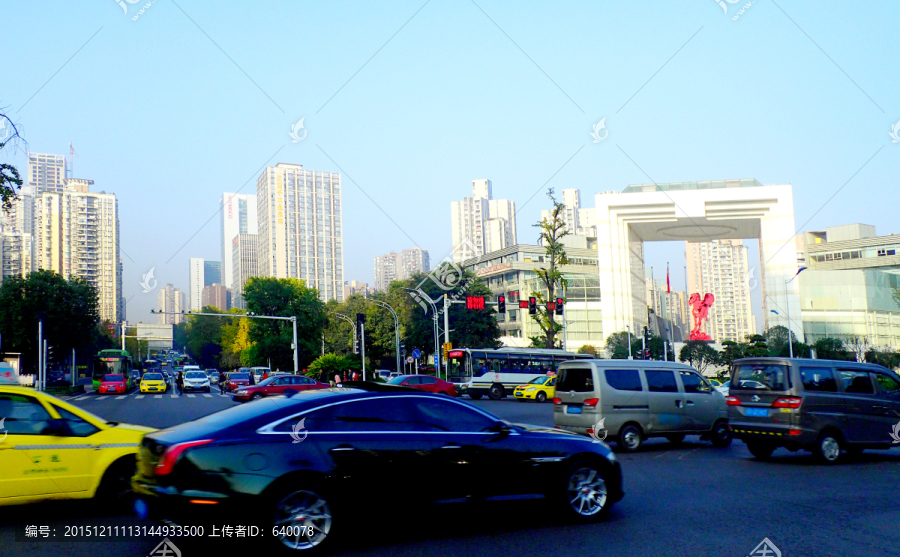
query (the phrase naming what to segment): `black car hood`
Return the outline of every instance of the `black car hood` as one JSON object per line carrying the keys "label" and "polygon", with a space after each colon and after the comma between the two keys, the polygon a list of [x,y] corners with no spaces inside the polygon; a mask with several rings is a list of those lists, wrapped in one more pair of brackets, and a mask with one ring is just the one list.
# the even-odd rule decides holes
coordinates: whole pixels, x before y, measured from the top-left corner
{"label": "black car hood", "polygon": [[526,431],[538,433],[553,433],[563,435],[572,435],[579,437],[577,433],[572,432],[548,427],[529,424],[514,423],[515,426],[526,430]]}

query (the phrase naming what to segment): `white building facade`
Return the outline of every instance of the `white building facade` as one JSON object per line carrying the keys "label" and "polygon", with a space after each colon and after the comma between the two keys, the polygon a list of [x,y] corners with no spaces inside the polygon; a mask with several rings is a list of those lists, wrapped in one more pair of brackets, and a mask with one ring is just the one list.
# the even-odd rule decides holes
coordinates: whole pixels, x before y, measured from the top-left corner
{"label": "white building facade", "polygon": [[220,219],[221,241],[221,284],[229,288],[233,288],[233,264],[232,251],[234,238],[239,234],[251,234],[256,235],[258,231],[258,212],[256,195],[231,193],[225,192],[220,200],[221,212]]}
{"label": "white building facade", "polygon": [[513,246],[517,243],[515,212],[515,203],[508,199],[492,199],[492,182],[486,178],[472,181],[473,197],[467,197],[460,201],[451,202],[451,227],[453,246],[453,261],[459,262],[491,252]]}
{"label": "white building facade", "polygon": [[259,276],[257,258],[258,234],[248,234],[240,233],[232,239],[232,262],[233,282],[231,303],[234,308],[247,309],[243,297],[244,286],[249,278]]}
{"label": "white building facade", "polygon": [[342,238],[341,177],[339,173],[307,170],[298,164],[281,163],[267,167],[257,180],[258,233],[258,269],[261,276],[302,279],[308,287],[317,289],[321,300],[343,299],[343,245]]}

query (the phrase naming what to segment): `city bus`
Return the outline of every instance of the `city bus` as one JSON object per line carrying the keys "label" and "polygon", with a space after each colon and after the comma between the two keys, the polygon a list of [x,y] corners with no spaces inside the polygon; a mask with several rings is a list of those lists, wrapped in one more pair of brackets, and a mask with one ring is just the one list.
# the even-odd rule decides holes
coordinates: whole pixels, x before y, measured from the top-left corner
{"label": "city bus", "polygon": [[519,348],[506,347],[498,349],[457,349],[448,351],[448,381],[453,382],[459,394],[467,394],[475,401],[486,395],[495,400],[503,399],[507,394],[512,394],[516,386],[527,383],[535,378],[555,373],[559,363],[576,359],[593,359],[590,354],[577,354],[557,349]]}
{"label": "city bus", "polygon": [[129,352],[124,350],[112,349],[106,349],[99,352],[93,359],[92,374],[92,385],[95,392],[99,392],[100,384],[104,375],[109,374],[123,375],[126,378],[130,377],[132,372],[132,361]]}

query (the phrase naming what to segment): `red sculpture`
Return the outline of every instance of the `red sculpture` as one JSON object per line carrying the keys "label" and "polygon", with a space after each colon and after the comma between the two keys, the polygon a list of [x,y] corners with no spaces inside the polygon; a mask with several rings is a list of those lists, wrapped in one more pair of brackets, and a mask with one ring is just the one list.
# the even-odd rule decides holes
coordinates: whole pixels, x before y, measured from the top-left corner
{"label": "red sculpture", "polygon": [[708,292],[701,301],[699,293],[692,293],[689,299],[689,303],[692,307],[692,314],[694,318],[694,324],[690,334],[690,340],[699,340],[708,341],[712,339],[706,333],[701,330],[704,321],[708,319],[709,309],[714,302],[714,295]]}

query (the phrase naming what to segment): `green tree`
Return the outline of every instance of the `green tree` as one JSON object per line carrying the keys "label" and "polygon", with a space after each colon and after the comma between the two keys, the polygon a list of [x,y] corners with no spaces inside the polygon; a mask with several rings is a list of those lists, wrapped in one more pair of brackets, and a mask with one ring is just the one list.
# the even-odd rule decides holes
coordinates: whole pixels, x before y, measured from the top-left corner
{"label": "green tree", "polygon": [[723,348],[720,358],[720,362],[721,364],[730,368],[734,361],[744,357],[744,348],[742,345],[730,340],[726,340],[721,343]]}
{"label": "green tree", "polygon": [[817,340],[813,345],[816,351],[817,359],[843,360],[846,361],[856,359],[844,346],[841,339],[824,337]]}
{"label": "green tree", "polygon": [[609,358],[614,359],[628,359],[629,355],[629,333],[626,331],[612,333],[607,339],[606,346],[606,353]]}
{"label": "green tree", "polygon": [[769,356],[777,357],[786,356],[789,354],[788,342],[797,343],[796,336],[784,326],[779,325],[769,328],[766,332],[766,341],[769,351]]}
{"label": "green tree", "polygon": [[[187,341],[186,345],[188,354],[201,366],[205,368],[212,368],[218,364],[223,348],[222,336],[224,327],[232,320],[218,317],[193,315],[187,317],[186,335]],[[200,312],[219,314],[223,313],[218,308],[211,306],[204,306]]]}
{"label": "green tree", "polygon": [[693,367],[703,374],[709,366],[718,364],[720,360],[720,354],[705,341],[695,341],[687,341],[680,351],[679,356],[679,360]]}
{"label": "green tree", "polygon": [[[243,349],[249,346],[249,319],[233,318],[235,319],[222,319],[224,322],[221,329],[221,336],[220,340],[221,352],[219,358],[219,369],[226,370],[236,369],[241,366],[240,355]],[[245,310],[238,308],[231,308],[227,313],[239,316],[245,314]]]}
{"label": "green tree", "polygon": [[[303,280],[265,277],[252,277],[245,285],[243,294],[248,313],[283,317],[297,316],[298,358],[301,370],[320,355],[323,330],[326,322],[324,305],[315,289],[308,288]],[[243,363],[245,351],[254,365],[267,365],[270,359],[274,369],[294,370],[292,343],[292,325],[289,321],[253,319],[251,324],[249,338],[255,344],[241,353]]]}
{"label": "green tree", "polygon": [[[667,348],[664,340],[661,336],[651,335],[649,346],[651,359],[660,361],[664,360],[671,361],[675,361],[674,347],[670,345]],[[667,349],[666,357],[663,356],[664,349]]]}
{"label": "green tree", "polygon": [[598,354],[598,350],[594,346],[590,345],[582,345],[577,351],[577,353],[582,354],[589,354],[595,357],[595,358],[599,357]]}
{"label": "green tree", "polygon": [[53,349],[50,364],[67,365],[73,348],[78,352],[91,350],[99,338],[97,327],[100,321],[97,289],[80,278],[65,279],[53,271],[42,270],[30,273],[27,277],[13,276],[4,279],[0,286],[0,329],[4,351],[22,353],[22,369],[36,370],[38,350],[37,341],[38,321],[42,321],[44,338]]}
{"label": "green tree", "polygon": [[890,347],[883,347],[879,348],[871,348],[865,355],[866,362],[879,364],[890,369],[895,369],[900,367],[900,352],[897,351]]}
{"label": "green tree", "polygon": [[[5,163],[0,163],[0,206],[2,206],[2,212],[9,212],[12,207],[13,202],[17,197],[16,190],[20,189],[23,183],[18,170],[15,166]],[[6,135],[4,139],[0,140],[0,151],[8,146],[14,147],[22,139],[16,126],[13,122],[4,112],[0,112],[0,128],[6,129]]]}
{"label": "green tree", "polygon": [[342,373],[347,370],[353,369],[355,363],[352,358],[332,353],[327,353],[313,360],[308,367],[307,375],[311,377],[320,378],[323,374],[330,380],[337,373]]}
{"label": "green tree", "polygon": [[531,316],[541,329],[542,335],[538,337],[530,337],[534,346],[544,348],[560,348],[561,344],[556,341],[557,336],[563,328],[562,324],[556,323],[554,310],[549,307],[548,302],[555,302],[557,292],[564,290],[567,284],[561,270],[562,266],[568,264],[567,255],[561,239],[569,234],[566,227],[565,216],[566,206],[555,198],[553,188],[549,188],[547,194],[553,206],[549,219],[544,218],[535,226],[540,229],[539,243],[545,247],[544,261],[549,266],[538,268],[535,272],[542,287],[540,291],[531,293],[537,300],[537,313]]}

